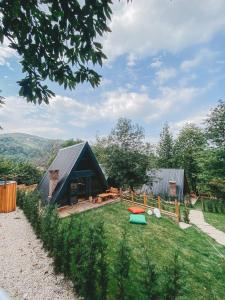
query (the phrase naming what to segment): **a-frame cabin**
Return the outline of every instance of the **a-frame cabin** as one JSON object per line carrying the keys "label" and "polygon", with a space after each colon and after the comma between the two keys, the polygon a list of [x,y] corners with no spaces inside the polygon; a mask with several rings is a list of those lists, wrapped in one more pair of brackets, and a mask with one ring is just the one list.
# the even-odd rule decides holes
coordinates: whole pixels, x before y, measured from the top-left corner
{"label": "a-frame cabin", "polygon": [[56,157],[44,175],[38,187],[43,201],[47,203],[57,204],[59,206],[63,206],[77,203],[78,199],[88,199],[89,196],[94,196],[106,190],[107,184],[105,177],[89,144],[87,142],[60,149]]}

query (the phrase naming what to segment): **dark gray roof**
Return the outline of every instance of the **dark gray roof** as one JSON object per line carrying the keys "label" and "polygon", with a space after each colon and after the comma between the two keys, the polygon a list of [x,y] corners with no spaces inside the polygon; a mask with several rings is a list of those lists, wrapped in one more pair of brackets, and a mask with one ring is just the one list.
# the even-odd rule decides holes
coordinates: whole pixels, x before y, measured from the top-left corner
{"label": "dark gray roof", "polygon": [[41,181],[38,187],[38,189],[40,192],[43,200],[46,201],[48,196],[49,186],[49,170],[59,170],[59,181],[55,190],[53,194],[52,199],[51,201],[54,202],[58,195],[66,180],[75,164],[81,153],[83,149],[87,143],[81,143],[79,144],[60,149],[56,157],[49,167]]}
{"label": "dark gray roof", "polygon": [[153,192],[154,195],[167,195],[168,193],[169,185],[169,181],[174,181],[176,182],[177,190],[177,195],[179,200],[183,200],[184,196],[184,192],[185,178],[184,169],[153,169],[149,171],[148,170],[147,174],[149,177],[149,183],[146,184],[142,186],[141,191],[141,192],[145,192],[148,193]]}

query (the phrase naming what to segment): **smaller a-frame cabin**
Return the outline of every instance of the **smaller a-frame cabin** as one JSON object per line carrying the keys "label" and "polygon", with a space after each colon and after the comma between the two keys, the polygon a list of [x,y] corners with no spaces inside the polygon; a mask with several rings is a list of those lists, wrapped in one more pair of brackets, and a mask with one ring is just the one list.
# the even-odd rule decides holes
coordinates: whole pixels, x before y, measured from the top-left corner
{"label": "smaller a-frame cabin", "polygon": [[38,189],[41,195],[43,202],[55,204],[59,206],[63,206],[77,203],[79,198],[88,199],[89,196],[94,196],[106,190],[107,186],[106,180],[101,168],[98,163],[95,156],[87,142],[60,149],[56,157],[44,175],[38,187]]}
{"label": "smaller a-frame cabin", "polygon": [[153,169],[147,172],[149,179],[148,183],[144,184],[141,189],[141,192],[152,193],[156,196],[160,195],[161,196],[166,198],[170,197],[174,197],[178,199],[180,201],[184,201],[184,197],[190,192],[187,179],[185,173],[184,169]]}

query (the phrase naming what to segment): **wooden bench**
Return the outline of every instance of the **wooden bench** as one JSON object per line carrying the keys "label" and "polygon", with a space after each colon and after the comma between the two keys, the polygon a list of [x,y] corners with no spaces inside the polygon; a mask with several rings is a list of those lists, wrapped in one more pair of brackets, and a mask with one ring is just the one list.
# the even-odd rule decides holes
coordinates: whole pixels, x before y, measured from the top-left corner
{"label": "wooden bench", "polygon": [[100,199],[100,201],[99,202],[110,199],[110,198],[114,198],[118,196],[119,194],[119,190],[116,188],[111,187],[111,188],[106,191],[106,193],[102,193],[98,195],[98,199]]}

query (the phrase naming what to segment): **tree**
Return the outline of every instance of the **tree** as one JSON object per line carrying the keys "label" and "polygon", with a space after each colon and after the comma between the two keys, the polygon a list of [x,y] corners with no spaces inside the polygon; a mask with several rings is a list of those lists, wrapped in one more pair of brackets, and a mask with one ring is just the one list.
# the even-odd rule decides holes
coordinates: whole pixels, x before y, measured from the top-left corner
{"label": "tree", "polygon": [[25,184],[29,185],[38,183],[41,179],[42,173],[37,167],[30,163],[26,162],[22,162],[16,163],[6,159],[2,158],[0,160],[0,177],[6,176],[7,179],[12,179],[17,180],[18,184]]}
{"label": "tree", "polygon": [[19,94],[27,99],[28,102],[48,103],[50,97],[54,96],[54,94],[43,81],[47,80],[54,81],[61,85],[65,88],[74,89],[78,83],[87,81],[94,87],[99,85],[101,76],[93,70],[92,65],[98,64],[102,66],[102,62],[106,57],[102,50],[102,45],[98,41],[103,34],[110,31],[107,22],[111,18],[112,11],[110,7],[111,0],[88,1],[66,0],[58,0],[54,1],[46,0],[26,1],[20,0],[12,1],[2,0],[0,3],[0,43],[3,43],[4,39],[9,40],[9,47],[13,49],[19,54],[23,72],[26,76],[22,80],[18,81],[20,88]]}
{"label": "tree", "polygon": [[207,149],[202,152],[198,161],[200,170],[201,170],[199,175],[200,187],[202,191],[207,192],[211,192],[217,197],[223,199],[225,199],[225,171],[224,173],[225,167],[225,147],[212,147]]}
{"label": "tree", "polygon": [[203,153],[199,162],[200,167],[202,171],[201,177],[202,181],[202,185],[206,190],[210,190],[217,198],[225,199],[225,144],[225,101],[220,100],[215,108],[211,112],[205,122],[206,126],[206,134],[210,147]]}
{"label": "tree", "polygon": [[7,176],[7,177],[11,177],[13,173],[14,166],[12,162],[11,161],[4,158],[0,157],[0,177]]}
{"label": "tree", "polygon": [[160,134],[160,140],[157,148],[158,160],[158,166],[164,168],[171,168],[173,165],[173,139],[169,129],[169,126],[166,122]]}
{"label": "tree", "polygon": [[53,146],[50,152],[49,158],[47,162],[47,166],[46,167],[50,166],[53,161],[54,160],[56,156],[58,151],[59,151],[59,148],[64,148],[78,144],[83,142],[83,140],[79,139],[69,139],[67,140],[66,140],[62,143],[59,145],[53,145]]}
{"label": "tree", "polygon": [[218,104],[211,112],[205,122],[206,124],[206,133],[209,140],[211,142],[217,146],[218,147],[223,147],[225,144],[225,102],[221,100],[219,100]]}
{"label": "tree", "polygon": [[19,184],[23,184],[30,185],[39,183],[41,179],[42,175],[42,173],[37,167],[30,163],[26,162],[21,162],[17,164],[16,164],[14,168],[14,174],[18,183]]}
{"label": "tree", "polygon": [[150,145],[145,143],[144,138],[144,129],[137,124],[132,124],[132,121],[124,118],[120,118],[108,137],[107,142],[106,170],[109,177],[113,178],[117,186],[128,186],[132,189],[146,182],[148,179],[146,172],[149,166],[149,159]]}
{"label": "tree", "polygon": [[72,139],[68,139],[70,140],[65,140],[61,145],[62,148],[64,148],[78,144],[84,142],[83,140],[79,139],[74,139],[76,140]]}
{"label": "tree", "polygon": [[194,124],[186,124],[181,130],[176,140],[174,146],[174,163],[175,167],[180,168],[184,168],[191,188],[196,191],[198,177],[200,173],[200,169],[198,163],[198,158],[201,152],[204,148],[206,144],[206,140],[203,131],[198,127]]}
{"label": "tree", "polygon": [[92,148],[93,148],[94,153],[99,163],[105,165],[107,160],[107,155],[108,155],[107,151],[108,139],[107,137],[102,137],[96,136],[96,140]]}

